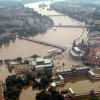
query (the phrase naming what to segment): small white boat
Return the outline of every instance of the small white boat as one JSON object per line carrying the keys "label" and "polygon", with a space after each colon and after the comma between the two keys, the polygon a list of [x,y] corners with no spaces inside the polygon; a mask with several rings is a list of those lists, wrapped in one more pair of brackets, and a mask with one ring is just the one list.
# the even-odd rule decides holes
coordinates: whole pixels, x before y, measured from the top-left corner
{"label": "small white boat", "polygon": [[58,28],[54,27],[54,31],[55,30]]}

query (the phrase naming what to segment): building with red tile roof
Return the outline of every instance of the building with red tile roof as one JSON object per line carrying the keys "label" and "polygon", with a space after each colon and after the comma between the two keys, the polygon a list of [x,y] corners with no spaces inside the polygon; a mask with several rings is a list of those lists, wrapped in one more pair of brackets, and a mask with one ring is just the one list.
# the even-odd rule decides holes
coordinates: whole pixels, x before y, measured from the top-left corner
{"label": "building with red tile roof", "polygon": [[2,87],[0,85],[0,100],[3,100],[2,95]]}
{"label": "building with red tile roof", "polygon": [[88,61],[95,62],[100,62],[100,47],[96,47],[98,48],[92,48],[90,49],[90,53],[85,56]]}

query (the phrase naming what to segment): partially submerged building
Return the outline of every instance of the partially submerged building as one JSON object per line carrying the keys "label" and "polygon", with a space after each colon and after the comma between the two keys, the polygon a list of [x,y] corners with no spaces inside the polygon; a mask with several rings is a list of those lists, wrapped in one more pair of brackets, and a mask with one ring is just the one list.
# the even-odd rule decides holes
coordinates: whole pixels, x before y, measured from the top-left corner
{"label": "partially submerged building", "polygon": [[69,54],[72,59],[77,60],[82,60],[83,56],[83,54],[79,48],[77,47],[73,47],[73,49],[69,51]]}
{"label": "partially submerged building", "polygon": [[36,71],[48,70],[49,68],[51,70],[53,66],[52,62],[50,62],[52,61],[48,59],[38,58],[36,60],[31,62],[31,69],[34,69]]}
{"label": "partially submerged building", "polygon": [[16,64],[15,69],[16,74],[19,74],[28,72],[30,69],[29,70],[29,65],[17,65]]}
{"label": "partially submerged building", "polygon": [[65,79],[73,78],[76,77],[87,76],[88,75],[88,71],[90,71],[90,68],[88,67],[82,67],[80,68],[73,68],[65,70],[56,70],[56,75],[60,75]]}

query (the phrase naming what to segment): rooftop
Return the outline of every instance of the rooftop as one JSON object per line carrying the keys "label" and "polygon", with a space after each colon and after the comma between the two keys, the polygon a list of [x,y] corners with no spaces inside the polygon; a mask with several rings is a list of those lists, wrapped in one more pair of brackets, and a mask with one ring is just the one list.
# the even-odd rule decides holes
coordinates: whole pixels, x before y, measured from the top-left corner
{"label": "rooftop", "polygon": [[52,88],[53,87],[56,87],[56,83],[51,83]]}
{"label": "rooftop", "polygon": [[[82,67],[78,68],[74,68],[74,70],[81,70],[79,71],[89,69],[91,68],[88,67]],[[69,72],[70,71],[71,72],[73,68],[69,68],[71,69],[63,70],[56,70],[56,72]]]}
{"label": "rooftop", "polygon": [[36,62],[43,62],[45,60],[42,58],[38,58],[37,57]]}
{"label": "rooftop", "polygon": [[67,89],[69,90],[71,94],[75,94],[75,93],[72,89],[72,88]]}
{"label": "rooftop", "polygon": [[11,65],[15,65],[20,64],[15,62],[10,62]]}
{"label": "rooftop", "polygon": [[57,76],[62,80],[64,80],[64,78],[60,75]]}
{"label": "rooftop", "polygon": [[74,47],[74,49],[78,52],[80,52],[80,49],[78,47]]}
{"label": "rooftop", "polygon": [[45,66],[43,65],[36,65],[35,68],[43,68]]}
{"label": "rooftop", "polygon": [[44,64],[52,63],[50,62],[52,61],[48,59],[44,59]]}
{"label": "rooftop", "polygon": [[32,61],[31,63],[32,65],[36,65],[36,61]]}
{"label": "rooftop", "polygon": [[29,71],[29,67],[26,63],[25,65],[16,65],[15,68],[16,73],[22,72],[22,71],[26,72]]}
{"label": "rooftop", "polygon": [[36,65],[35,68],[40,68],[47,67],[51,67],[52,66],[52,62],[51,64],[43,65]]}
{"label": "rooftop", "polygon": [[95,75],[92,71],[88,71],[90,75],[91,74],[92,76],[96,76]]}

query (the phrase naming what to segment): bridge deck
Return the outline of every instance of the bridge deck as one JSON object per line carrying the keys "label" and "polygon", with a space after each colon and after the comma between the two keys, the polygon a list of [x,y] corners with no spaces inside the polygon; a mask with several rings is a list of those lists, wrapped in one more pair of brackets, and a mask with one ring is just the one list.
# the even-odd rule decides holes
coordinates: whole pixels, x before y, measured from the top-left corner
{"label": "bridge deck", "polygon": [[[51,46],[62,49],[66,49],[67,48],[59,45],[58,45],[47,42],[42,41],[34,39],[33,41],[33,39],[25,38],[22,37],[21,39],[22,39],[34,42],[46,45]],[[19,38],[18,36],[17,38]]]}
{"label": "bridge deck", "polygon": [[84,25],[80,26],[82,25],[78,26],[80,25],[52,25],[52,27],[68,27],[79,28],[83,28],[81,27],[88,28],[93,27],[95,26]]}

